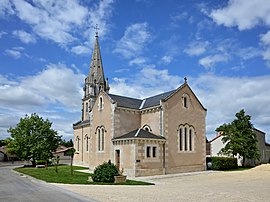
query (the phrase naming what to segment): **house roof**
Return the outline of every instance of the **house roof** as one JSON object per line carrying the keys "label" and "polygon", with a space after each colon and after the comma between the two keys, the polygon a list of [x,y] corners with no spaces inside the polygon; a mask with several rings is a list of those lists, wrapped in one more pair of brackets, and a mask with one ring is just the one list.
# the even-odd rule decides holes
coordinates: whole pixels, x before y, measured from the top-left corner
{"label": "house roof", "polygon": [[161,136],[156,135],[148,131],[144,130],[140,128],[137,129],[132,131],[121,136],[113,138],[112,140],[129,139],[154,139],[165,140],[165,138]]}
{"label": "house roof", "polygon": [[108,94],[117,104],[117,106],[122,107],[136,109],[143,109],[155,106],[157,106],[160,104],[160,100],[167,98],[168,96],[172,94],[175,90],[174,90],[167,92],[163,93],[153,96],[143,99],[139,99],[122,96],[117,95],[113,94]]}
{"label": "house roof", "polygon": [[73,124],[73,127],[78,127],[84,125],[90,124],[90,121],[89,120],[85,120],[83,121],[79,121]]}
{"label": "house roof", "polygon": [[116,103],[117,101],[117,106],[122,107],[135,109],[139,109],[139,108],[141,104],[142,100],[134,98],[133,98],[122,96],[111,94],[108,95],[111,97]]}
{"label": "house roof", "polygon": [[219,133],[218,135],[208,142],[210,142],[211,143],[217,139],[222,136],[222,133]]}
{"label": "house roof", "polygon": [[143,109],[159,105],[160,104],[160,100],[162,100],[166,98],[170,95],[176,91],[174,90],[171,91],[163,93],[144,99],[145,101],[142,107],[141,108]]}
{"label": "house roof", "polygon": [[64,152],[69,150],[73,148],[74,147],[66,147],[62,145],[61,145],[56,149],[56,151],[52,153],[55,154],[56,154]]}

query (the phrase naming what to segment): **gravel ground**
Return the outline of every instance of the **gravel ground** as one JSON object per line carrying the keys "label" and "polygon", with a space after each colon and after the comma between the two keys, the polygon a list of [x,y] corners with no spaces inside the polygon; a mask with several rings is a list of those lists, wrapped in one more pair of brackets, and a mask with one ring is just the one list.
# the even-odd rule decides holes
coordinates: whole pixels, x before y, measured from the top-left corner
{"label": "gravel ground", "polygon": [[249,170],[229,172],[207,172],[159,176],[136,178],[138,180],[150,181],[156,184],[153,186],[134,186],[104,185],[74,185],[54,184],[63,188],[85,196],[90,197],[98,201],[145,201],[149,202],[154,201],[156,202],[161,201],[214,201],[259,201],[270,201],[270,164],[265,164]]}

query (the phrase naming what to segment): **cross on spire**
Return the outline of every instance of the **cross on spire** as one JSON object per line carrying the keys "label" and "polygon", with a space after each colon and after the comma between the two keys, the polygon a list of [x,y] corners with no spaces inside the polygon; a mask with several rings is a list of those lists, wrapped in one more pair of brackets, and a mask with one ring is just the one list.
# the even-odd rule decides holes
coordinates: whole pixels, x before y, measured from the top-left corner
{"label": "cross on spire", "polygon": [[98,33],[99,27],[98,29],[98,25],[97,23],[95,27],[96,33],[96,37],[98,37]]}

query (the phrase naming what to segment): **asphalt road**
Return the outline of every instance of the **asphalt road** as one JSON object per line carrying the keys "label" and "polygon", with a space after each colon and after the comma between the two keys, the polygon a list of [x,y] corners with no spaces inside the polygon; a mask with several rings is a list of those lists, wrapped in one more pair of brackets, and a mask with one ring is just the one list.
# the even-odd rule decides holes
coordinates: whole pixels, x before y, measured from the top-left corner
{"label": "asphalt road", "polygon": [[84,197],[67,190],[61,188],[47,183],[42,181],[29,178],[19,175],[11,170],[16,167],[12,166],[0,166],[0,202],[86,202],[90,202],[96,201]]}

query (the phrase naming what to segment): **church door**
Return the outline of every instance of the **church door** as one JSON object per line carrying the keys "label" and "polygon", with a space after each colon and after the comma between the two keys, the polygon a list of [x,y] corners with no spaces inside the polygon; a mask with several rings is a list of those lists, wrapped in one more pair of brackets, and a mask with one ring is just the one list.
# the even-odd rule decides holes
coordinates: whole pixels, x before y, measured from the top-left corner
{"label": "church door", "polygon": [[119,169],[120,167],[120,150],[115,150],[115,154],[116,154],[115,158],[117,159],[115,159],[116,165]]}

